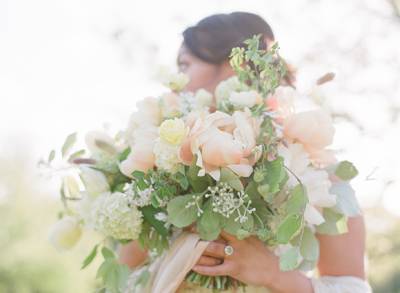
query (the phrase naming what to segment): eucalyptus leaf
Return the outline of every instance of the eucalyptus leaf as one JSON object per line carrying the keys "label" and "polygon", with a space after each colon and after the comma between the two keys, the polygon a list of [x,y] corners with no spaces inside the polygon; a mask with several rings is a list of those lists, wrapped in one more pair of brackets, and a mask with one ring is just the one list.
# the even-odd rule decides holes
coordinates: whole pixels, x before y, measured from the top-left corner
{"label": "eucalyptus leaf", "polygon": [[221,218],[222,217],[220,214],[216,213],[212,210],[212,203],[210,199],[204,206],[203,211],[204,209],[204,211],[198,222],[197,228],[200,236],[203,240],[206,240],[211,241],[217,239],[221,231],[221,225],[222,227]]}
{"label": "eucalyptus leaf", "polygon": [[291,190],[289,199],[287,200],[286,205],[286,210],[288,214],[296,214],[300,215],[303,214],[305,209],[308,202],[308,200],[304,186],[302,184],[298,184]]}
{"label": "eucalyptus leaf", "polygon": [[226,183],[234,189],[238,191],[240,191],[244,189],[242,182],[240,180],[239,176],[237,175],[231,170],[227,168],[221,168],[221,171],[220,182],[224,182]]}
{"label": "eucalyptus leaf", "polygon": [[195,194],[189,194],[182,196],[178,196],[172,199],[168,204],[167,208],[168,214],[168,218],[169,222],[176,226],[176,227],[181,228],[188,226],[197,220],[197,216],[198,210],[196,206],[194,205],[188,207],[187,205],[195,200],[194,197],[199,196]]}
{"label": "eucalyptus leaf", "polygon": [[298,232],[301,227],[302,223],[302,219],[300,216],[296,215],[288,215],[282,222],[279,226],[277,231],[277,235],[276,235],[278,243],[283,244],[287,244]]}
{"label": "eucalyptus leaf", "polygon": [[104,259],[114,259],[115,257],[114,251],[113,253],[110,249],[106,248],[108,247],[103,247],[101,251],[102,255],[103,255]]}
{"label": "eucalyptus leaf", "polygon": [[306,227],[305,227],[303,232],[302,239],[300,247],[300,252],[303,258],[307,260],[312,262],[318,260],[319,256],[319,242],[310,228]]}
{"label": "eucalyptus leaf", "polygon": [[347,217],[342,214],[337,213],[335,210],[329,208],[325,208],[323,212],[323,216],[325,220],[325,222],[321,224],[316,227],[317,232],[321,234],[333,235],[337,235],[346,233],[348,232],[347,221]]}
{"label": "eucalyptus leaf", "polygon": [[352,179],[358,175],[358,171],[354,165],[351,162],[347,161],[341,161],[336,168],[335,173],[336,176],[343,180],[348,181]]}
{"label": "eucalyptus leaf", "polygon": [[298,247],[291,247],[279,257],[280,261],[280,270],[283,271],[291,271],[297,268],[300,264],[302,260],[299,249]]}

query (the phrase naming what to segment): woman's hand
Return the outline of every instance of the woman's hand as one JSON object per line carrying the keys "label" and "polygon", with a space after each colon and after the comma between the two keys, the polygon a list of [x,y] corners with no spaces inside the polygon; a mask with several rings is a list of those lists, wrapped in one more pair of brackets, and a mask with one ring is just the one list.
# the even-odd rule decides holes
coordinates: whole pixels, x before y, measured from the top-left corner
{"label": "woman's hand", "polygon": [[[264,287],[280,292],[312,292],[311,283],[309,279],[300,272],[281,272],[279,268],[279,258],[265,246],[265,244],[256,237],[250,237],[241,241],[224,231],[221,235],[227,244],[216,242],[211,242],[196,265],[193,270],[199,274],[213,276],[222,276],[220,275],[230,276],[246,284],[255,286]],[[226,245],[232,246],[233,250],[233,255],[226,255],[224,251]]]}

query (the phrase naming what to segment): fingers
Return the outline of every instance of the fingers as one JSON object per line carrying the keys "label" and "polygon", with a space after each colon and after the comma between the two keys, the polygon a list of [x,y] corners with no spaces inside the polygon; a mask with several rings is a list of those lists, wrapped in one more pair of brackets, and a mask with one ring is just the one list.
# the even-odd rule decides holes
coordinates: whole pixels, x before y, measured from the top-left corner
{"label": "fingers", "polygon": [[210,266],[196,265],[192,270],[202,275],[213,276],[232,276],[232,275],[234,271],[234,266],[233,262],[225,262],[220,265],[214,266]]}
{"label": "fingers", "polygon": [[223,259],[225,256],[224,250],[225,248],[225,244],[220,243],[216,242],[210,242],[207,247],[203,253],[203,256],[211,256],[211,257]]}
{"label": "fingers", "polygon": [[221,238],[225,240],[230,243],[237,242],[238,240],[235,236],[224,231],[221,231],[221,235],[220,233]]}
{"label": "fingers", "polygon": [[196,265],[207,266],[214,266],[219,265],[223,262],[221,261],[223,260],[212,257],[206,256],[202,256],[198,261]]}

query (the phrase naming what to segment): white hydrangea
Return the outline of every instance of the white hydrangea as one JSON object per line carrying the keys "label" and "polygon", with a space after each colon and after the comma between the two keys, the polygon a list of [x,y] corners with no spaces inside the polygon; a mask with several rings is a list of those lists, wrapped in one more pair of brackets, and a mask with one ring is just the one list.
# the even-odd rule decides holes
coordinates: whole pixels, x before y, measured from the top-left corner
{"label": "white hydrangea", "polygon": [[156,166],[161,169],[172,172],[172,173],[176,171],[177,168],[180,161],[179,156],[179,150],[180,146],[178,145],[173,145],[165,142],[159,139],[156,142],[153,150],[156,157]]}
{"label": "white hydrangea", "polygon": [[113,193],[104,193],[97,198],[93,206],[92,217],[94,225],[94,229],[107,236],[110,236],[116,239],[137,239],[142,229],[142,213],[134,205],[130,205],[130,200],[125,194],[118,192]]}

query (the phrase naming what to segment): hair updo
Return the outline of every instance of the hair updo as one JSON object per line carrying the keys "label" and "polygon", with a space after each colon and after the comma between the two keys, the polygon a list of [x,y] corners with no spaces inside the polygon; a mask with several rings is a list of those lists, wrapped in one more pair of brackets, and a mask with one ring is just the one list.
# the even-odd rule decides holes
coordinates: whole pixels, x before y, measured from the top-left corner
{"label": "hair updo", "polygon": [[[189,27],[183,32],[184,44],[191,52],[195,56],[208,63],[219,65],[227,61],[233,48],[245,46],[244,41],[256,35],[261,34],[265,42],[260,42],[260,49],[266,49],[271,45],[266,42],[271,41],[272,43],[275,39],[273,32],[269,24],[260,16],[252,13],[242,12],[234,12],[229,14],[214,14],[203,19],[193,26]],[[287,72],[283,82],[289,85],[293,85],[295,78],[293,70],[285,63],[287,68]]]}

